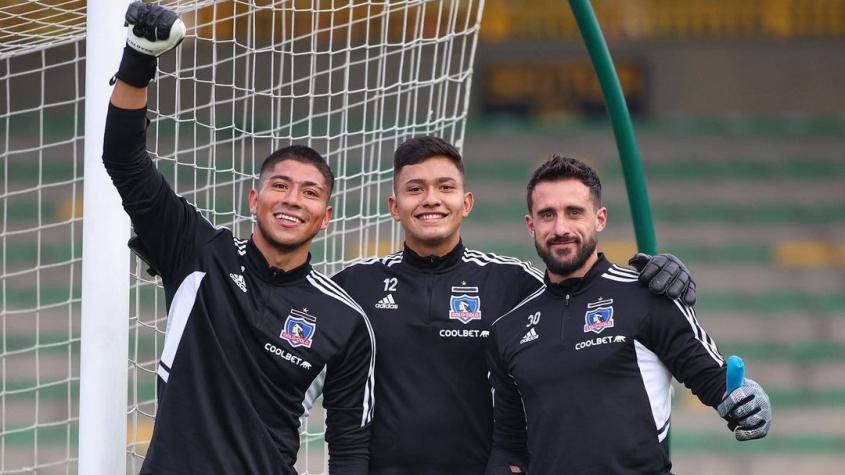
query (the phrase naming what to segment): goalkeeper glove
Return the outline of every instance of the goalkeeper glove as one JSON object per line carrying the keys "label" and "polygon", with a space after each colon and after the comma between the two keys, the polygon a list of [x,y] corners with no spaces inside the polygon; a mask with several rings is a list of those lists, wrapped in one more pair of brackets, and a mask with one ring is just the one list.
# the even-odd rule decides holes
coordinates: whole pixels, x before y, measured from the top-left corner
{"label": "goalkeeper glove", "polygon": [[162,6],[135,1],[129,5],[125,17],[125,26],[129,26],[126,44],[120,66],[115,78],[133,86],[141,88],[146,87],[155,75],[158,56],[174,48],[183,40],[186,30],[185,25],[175,12]]}
{"label": "goalkeeper glove", "polygon": [[720,416],[728,422],[728,428],[733,431],[737,440],[742,441],[758,439],[766,436],[770,427],[772,419],[772,413],[769,398],[761,386],[751,379],[745,379],[745,383],[729,394],[719,405],[717,409]]}
{"label": "goalkeeper glove", "polygon": [[639,281],[644,284],[648,284],[651,291],[656,294],[665,294],[668,298],[675,299],[682,297],[684,303],[691,306],[696,303],[696,286],[690,273],[681,260],[671,254],[661,254],[654,256],[642,253],[638,253],[629,260],[629,264],[640,272]]}

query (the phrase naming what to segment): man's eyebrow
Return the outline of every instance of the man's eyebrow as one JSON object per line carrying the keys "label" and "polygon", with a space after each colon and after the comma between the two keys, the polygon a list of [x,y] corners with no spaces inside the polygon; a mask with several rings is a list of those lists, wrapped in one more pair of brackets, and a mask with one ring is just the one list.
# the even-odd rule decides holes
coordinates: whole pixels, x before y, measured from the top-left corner
{"label": "man's eyebrow", "polygon": [[298,182],[291,177],[286,175],[277,174],[267,177],[268,182],[269,181],[277,179],[301,184],[303,186],[311,186],[316,187],[322,190],[324,190],[326,187],[320,183],[308,180]]}
{"label": "man's eyebrow", "polygon": [[[451,181],[457,181],[457,179],[453,177],[445,176],[447,177],[439,177],[434,180],[438,183],[441,183]],[[403,183],[425,183],[426,180],[423,178],[411,178],[407,180]]]}

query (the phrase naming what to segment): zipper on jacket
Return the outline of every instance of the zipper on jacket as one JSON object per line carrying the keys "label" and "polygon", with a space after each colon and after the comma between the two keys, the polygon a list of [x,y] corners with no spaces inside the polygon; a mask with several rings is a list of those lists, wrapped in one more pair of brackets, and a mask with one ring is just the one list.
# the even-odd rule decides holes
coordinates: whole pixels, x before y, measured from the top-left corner
{"label": "zipper on jacket", "polygon": [[433,281],[435,277],[433,274],[426,274],[426,287],[427,297],[426,306],[427,310],[428,308],[427,323],[431,323],[437,320],[437,316],[434,314],[434,310],[431,304],[432,299],[433,287]]}
{"label": "zipper on jacket", "polygon": [[[567,313],[566,311],[563,311],[561,317],[561,342],[564,342],[565,338],[565,320]],[[564,307],[568,307],[569,305],[570,299],[570,295],[571,294],[567,293],[564,300]]]}

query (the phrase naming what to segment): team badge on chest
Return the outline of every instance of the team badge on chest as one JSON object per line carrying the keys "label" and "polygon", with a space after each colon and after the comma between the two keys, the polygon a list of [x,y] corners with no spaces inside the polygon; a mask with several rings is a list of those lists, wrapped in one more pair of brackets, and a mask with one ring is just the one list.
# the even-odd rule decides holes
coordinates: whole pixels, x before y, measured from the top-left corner
{"label": "team badge on chest", "polygon": [[292,309],[291,310],[285,321],[282,330],[279,336],[293,347],[303,347],[310,348],[312,344],[313,339],[316,329],[316,317],[308,314],[303,311]]}
{"label": "team badge on chest", "polygon": [[598,301],[587,305],[588,309],[585,315],[584,333],[593,332],[599,335],[604,329],[614,327],[612,299],[604,300],[599,299]]}
{"label": "team badge on chest", "polygon": [[463,287],[453,286],[450,302],[449,318],[458,320],[465,324],[471,321],[481,319],[481,303],[479,295],[470,295],[478,293],[478,287]]}

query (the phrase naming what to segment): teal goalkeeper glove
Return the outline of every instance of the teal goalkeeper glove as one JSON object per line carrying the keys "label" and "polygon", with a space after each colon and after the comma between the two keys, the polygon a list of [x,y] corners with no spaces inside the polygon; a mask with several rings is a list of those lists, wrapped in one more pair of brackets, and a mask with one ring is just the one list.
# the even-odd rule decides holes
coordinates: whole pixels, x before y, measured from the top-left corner
{"label": "teal goalkeeper glove", "polygon": [[772,421],[772,412],[769,399],[762,387],[754,381],[746,378],[744,384],[731,392],[717,408],[719,415],[728,422],[728,428],[733,431],[738,442],[762,438],[767,435]]}
{"label": "teal goalkeeper glove", "polygon": [[115,77],[135,87],[145,88],[155,75],[158,56],[174,48],[183,40],[186,30],[185,25],[175,12],[162,6],[137,1],[129,4],[125,17],[125,26],[129,27],[122,60],[118,71]]}

